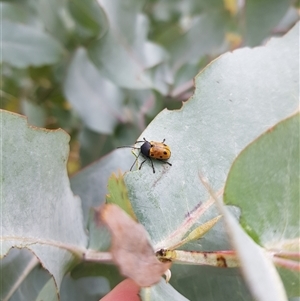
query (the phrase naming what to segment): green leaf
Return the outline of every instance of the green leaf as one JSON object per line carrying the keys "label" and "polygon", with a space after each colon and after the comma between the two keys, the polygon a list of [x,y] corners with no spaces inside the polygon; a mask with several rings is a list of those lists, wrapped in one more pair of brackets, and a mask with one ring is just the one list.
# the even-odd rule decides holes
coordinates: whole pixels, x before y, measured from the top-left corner
{"label": "green leaf", "polygon": [[219,8],[214,7],[213,10],[203,12],[203,13],[192,18],[189,22],[188,28],[181,31],[181,35],[174,39],[172,41],[168,46],[167,44],[168,49],[172,55],[173,64],[180,67],[185,64],[198,62],[204,55],[209,54],[213,51],[221,53],[221,47],[225,40],[226,26],[229,20],[228,14],[223,7],[223,3],[219,3],[221,4]]}
{"label": "green leaf", "polygon": [[109,282],[111,288],[115,287],[118,283],[125,279],[124,278],[124,277],[120,275],[118,268],[114,265],[108,264],[110,265],[101,264],[103,263],[91,262],[82,262],[82,263],[78,265],[72,270],[71,275],[73,279],[74,280],[75,280],[87,277],[102,277],[106,278]]}
{"label": "green leaf", "polygon": [[239,259],[244,278],[254,299],[258,301],[287,301],[286,293],[284,289],[283,285],[274,265],[273,264],[269,255],[264,250],[254,243],[254,242],[242,229],[236,220],[226,209],[221,201],[217,201],[219,202],[220,211],[223,215],[228,232]]}
{"label": "green leaf", "polygon": [[[239,156],[234,163],[230,171],[226,184],[224,199],[225,203],[238,206],[241,210],[241,223],[250,236],[267,249],[284,250],[286,249],[285,245],[289,245],[289,250],[299,252],[300,223],[299,218],[300,205],[299,202],[300,196],[299,191],[300,175],[299,171],[300,161],[300,151],[299,147],[300,139],[300,116],[299,113],[274,126],[246,148]],[[300,289],[299,274],[292,277],[291,271],[288,280],[285,284],[290,297],[297,295]],[[292,241],[295,240],[293,248]],[[285,276],[283,280],[288,279]]]}
{"label": "green leaf", "polygon": [[111,134],[116,126],[118,120],[122,120],[122,104],[124,96],[121,90],[111,82],[103,78],[99,72],[88,58],[86,52],[83,48],[79,48],[76,52],[70,65],[68,71],[64,86],[64,91],[66,96],[86,125],[89,128],[97,132]]}
{"label": "green leaf", "polygon": [[[0,279],[1,287],[0,296],[1,300],[13,300],[17,301],[28,300],[35,300],[40,292],[48,281],[51,281],[54,286],[55,286],[54,280],[46,270],[41,267],[37,258],[28,249],[22,249],[22,250],[13,248],[1,261],[0,268]],[[58,300],[57,291],[55,287],[48,295],[57,298],[53,300]]]}
{"label": "green leaf", "polygon": [[109,178],[113,172],[117,173],[120,170],[124,172],[128,170],[134,160],[134,156],[131,154],[130,150],[119,149],[111,153],[104,157],[99,161],[95,162],[78,173],[71,178],[71,187],[74,194],[80,196],[82,201],[83,213],[85,224],[87,224],[89,217],[89,212],[91,207],[97,207],[104,203],[106,196],[108,192],[107,185]]}
{"label": "green leaf", "polygon": [[111,153],[100,160],[87,167],[75,175],[71,179],[71,186],[74,194],[79,195],[82,200],[84,223],[87,227],[89,232],[89,248],[95,250],[100,250],[107,251],[110,244],[110,235],[107,231],[107,229],[96,224],[95,210],[90,207],[98,207],[105,202],[106,196],[109,191],[107,185],[109,179],[112,173],[117,173],[121,171],[128,171],[134,159],[134,157],[129,150],[125,151],[120,149]]}
{"label": "green leaf", "polygon": [[64,45],[67,45],[70,34],[75,25],[72,21],[67,9],[66,1],[54,0],[49,1],[47,0],[39,0],[33,4],[38,14],[39,20],[43,24],[45,29],[49,33]]}
{"label": "green leaf", "polygon": [[205,300],[210,301],[220,300],[241,301],[241,296],[243,296],[243,300],[253,301],[244,281],[241,277],[240,270],[236,268],[226,269],[207,266],[181,265],[173,265],[171,270],[172,274],[170,282],[171,285],[187,298],[190,300],[198,300],[200,293],[204,301]]}
{"label": "green leaf", "polygon": [[66,169],[66,164],[69,148],[68,144],[69,136],[62,130],[51,131],[28,126],[25,117],[1,110],[1,120],[2,124],[1,141],[2,175],[1,182],[3,188],[0,206],[2,211],[1,256],[5,256],[11,247],[28,248],[38,257],[42,264],[54,278],[55,284],[58,288],[64,274],[81,254],[87,244],[82,219],[81,204],[79,198],[75,197],[71,191]]}
{"label": "green leaf", "polygon": [[21,3],[28,2],[31,0],[24,0],[26,1],[20,0],[1,0],[1,2],[6,2]]}
{"label": "green leaf", "polygon": [[39,300],[48,301],[54,301],[59,300],[58,298],[58,294],[56,289],[56,285],[52,278],[48,280],[48,281],[39,293],[35,301],[41,301]]}
{"label": "green leaf", "polygon": [[62,283],[61,294],[61,301],[66,301],[70,300],[75,301],[93,301],[98,300],[102,297],[109,292],[110,288],[108,281],[106,278],[100,276],[96,277],[86,277],[77,279],[73,279],[68,273],[65,277]]}
{"label": "green leaf", "polygon": [[2,20],[8,20],[14,22],[20,22],[23,24],[33,25],[37,25],[37,21],[35,12],[30,6],[29,1],[20,1],[20,3],[17,3],[17,1],[12,1],[10,0],[9,3],[4,3],[6,2],[1,1],[1,6]]}
{"label": "green leaf", "polygon": [[113,142],[113,138],[111,135],[103,134],[93,131],[87,127],[83,127],[78,138],[80,146],[80,157],[81,167],[85,167],[89,165],[98,160],[105,155],[114,148]]}
{"label": "green leaf", "polygon": [[[208,199],[207,191],[199,183],[198,173],[203,174],[210,182],[214,191],[219,191],[223,186],[231,165],[239,152],[265,131],[297,110],[300,105],[297,98],[298,92],[298,58],[299,43],[298,25],[282,38],[273,39],[265,46],[252,49],[240,49],[222,56],[211,64],[195,78],[196,89],[193,97],[183,105],[181,110],[171,112],[166,110],[161,112],[141,136],[149,140],[161,141],[165,138],[173,153],[169,160],[171,167],[165,165],[158,161],[154,161],[156,173],[152,173],[150,162],[144,164],[141,171],[127,173],[125,179],[133,209],[138,219],[145,227],[149,233],[154,247],[163,243],[180,225],[186,216],[196,207]],[[189,285],[189,289],[180,285],[176,288],[182,293],[189,290],[191,286],[200,294],[197,276]],[[237,277],[230,288],[225,289],[222,285],[218,286],[219,290],[228,292],[234,289],[239,281]],[[212,209],[204,218],[209,219],[216,216]],[[219,237],[228,236],[224,229],[217,233]],[[222,249],[223,242],[218,245],[218,249]],[[180,277],[179,273],[171,278]],[[218,243],[218,236],[214,238]]]}
{"label": "green leaf", "polygon": [[100,224],[96,222],[99,218],[98,205],[97,208],[91,208],[90,211],[87,229],[89,234],[89,242],[88,249],[91,250],[108,252],[111,244],[111,236],[107,227],[103,226],[103,224]]}
{"label": "green leaf", "polygon": [[251,144],[241,153],[233,164],[227,179],[224,197],[224,203],[238,206],[241,210],[242,215],[241,221],[246,231],[249,229],[249,235],[255,233],[252,239],[258,238],[261,245],[269,249],[275,248],[287,241],[300,237],[299,216],[299,182],[300,178],[299,171],[299,143],[300,139],[299,135],[300,115],[296,114],[271,128],[265,133]]}
{"label": "green leaf", "polygon": [[253,46],[259,45],[263,39],[270,35],[271,31],[279,22],[284,16],[293,1],[287,0],[274,1],[272,0],[252,0],[250,1],[246,1],[245,6],[245,41],[246,45]]}
{"label": "green leaf", "polygon": [[27,116],[29,125],[30,124],[39,127],[44,127],[46,124],[46,119],[47,115],[46,114],[46,110],[44,106],[38,105],[28,100],[24,99],[22,102],[22,107],[23,113]]}
{"label": "green leaf", "polygon": [[75,20],[76,21],[75,25],[78,33],[78,36],[84,39],[84,40],[103,36],[107,29],[108,25],[106,16],[103,10],[99,4],[94,0],[89,0],[83,2],[79,0],[72,0],[68,1],[68,5],[70,12]]}
{"label": "green leaf", "polygon": [[288,296],[290,301],[290,298],[296,297],[300,298],[300,292],[299,275],[299,271],[291,270],[286,269],[288,268],[283,268],[279,267],[281,268],[277,268],[278,271],[286,290]]}
{"label": "green leaf", "polygon": [[6,62],[17,68],[24,68],[30,66],[39,66],[57,63],[61,58],[63,54],[63,49],[59,43],[49,35],[41,30],[40,28],[24,25],[20,23],[13,23],[9,21],[2,21],[2,38],[1,49],[2,55],[1,62]]}
{"label": "green leaf", "polygon": [[114,0],[101,0],[99,2],[106,13],[109,24],[109,29],[103,38],[96,41],[89,46],[88,53],[92,60],[104,76],[108,78],[121,87],[133,89],[144,89],[151,88],[153,85],[151,78],[145,70],[162,61],[166,56],[165,52],[160,46],[147,42],[147,34],[149,25],[146,16],[141,14],[142,2],[135,0],[126,1]]}
{"label": "green leaf", "polygon": [[106,203],[109,204],[115,204],[117,205],[125,211],[132,219],[136,220],[136,217],[132,209],[132,207],[129,198],[128,200],[128,195],[126,186],[124,182],[124,178],[120,172],[117,177],[114,173],[109,179],[108,182],[108,189],[109,193],[106,197]]}

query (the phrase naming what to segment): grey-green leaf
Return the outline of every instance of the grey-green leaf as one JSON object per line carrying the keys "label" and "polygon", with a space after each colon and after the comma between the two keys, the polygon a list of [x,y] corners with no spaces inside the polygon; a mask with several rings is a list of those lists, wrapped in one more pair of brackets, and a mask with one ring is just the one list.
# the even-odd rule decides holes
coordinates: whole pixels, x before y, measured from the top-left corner
{"label": "grey-green leaf", "polygon": [[2,55],[1,62],[6,62],[17,68],[25,68],[31,66],[39,66],[53,64],[60,60],[64,52],[62,46],[52,37],[40,28],[26,25],[19,23],[14,23],[6,20],[2,22],[2,36],[1,49]]}
{"label": "grey-green leaf", "polygon": [[84,48],[79,48],[76,52],[69,67],[64,87],[65,94],[86,125],[88,127],[94,131],[102,133],[110,134],[112,133],[117,122],[122,119],[122,104],[124,96],[121,90],[111,82],[103,77],[89,59]]}
{"label": "grey-green leaf", "polygon": [[[299,219],[300,206],[299,201],[300,197],[299,192],[300,174],[299,170],[300,162],[300,151],[299,147],[300,143],[300,115],[298,113],[293,116],[281,122],[272,128],[247,147],[239,156],[234,163],[230,171],[226,184],[224,199],[225,203],[238,206],[241,210],[241,221],[243,226],[250,236],[264,247],[268,249],[295,251],[299,251],[300,224]],[[292,271],[287,274],[281,269],[283,275],[287,275],[283,279],[285,283],[289,296],[295,296],[299,291],[300,285],[299,278]]]}
{"label": "grey-green leaf", "polygon": [[258,301],[287,301],[287,296],[282,282],[270,257],[263,248],[255,244],[255,242],[245,233],[236,220],[223,205],[219,200],[220,209],[225,221],[227,230],[232,241],[232,243],[240,261],[242,272],[254,299]]}
{"label": "grey-green leaf", "polygon": [[152,87],[152,81],[146,71],[148,61],[152,61],[161,58],[161,53],[157,51],[152,59],[148,60],[146,49],[148,22],[147,18],[141,13],[142,1],[132,0],[126,2],[118,0],[102,0],[99,1],[107,16],[109,24],[109,29],[103,38],[96,41],[89,46],[88,51],[89,55],[94,63],[103,74],[119,86],[132,89],[144,89]]}
{"label": "grey-green leaf", "polygon": [[74,196],[71,191],[66,169],[66,162],[69,150],[69,136],[62,130],[51,131],[28,126],[25,117],[5,111],[1,111],[1,120],[2,124],[1,141],[2,175],[1,173],[2,196],[0,205],[2,211],[1,256],[5,255],[11,247],[27,248],[33,251],[47,270],[52,274],[58,287],[64,274],[73,262],[81,255],[87,244],[87,239],[84,231],[80,199]]}
{"label": "grey-green leaf", "polygon": [[[0,270],[0,280],[1,286],[0,295],[0,299],[4,301],[11,300],[17,301],[28,300],[35,300],[40,291],[50,278],[50,274],[41,267],[37,258],[27,249],[21,249],[12,248],[5,258],[1,259]],[[56,289],[51,293],[57,296]],[[53,283],[55,281],[51,278]]]}
{"label": "grey-green leaf", "polygon": [[84,39],[88,39],[95,38],[102,36],[107,30],[107,19],[105,14],[103,10],[99,4],[94,0],[83,1],[79,0],[72,0],[68,2],[68,6],[71,14],[75,21],[75,24],[78,36]]}
{"label": "grey-green leaf", "polygon": [[[150,162],[144,164],[141,171],[128,173],[125,178],[130,198],[135,212],[139,220],[146,228],[150,235],[154,246],[163,242],[182,222],[187,215],[197,206],[206,200],[209,196],[199,180],[199,173],[207,178],[216,192],[223,187],[231,165],[238,154],[251,142],[272,126],[289,116],[299,108],[299,101],[297,97],[299,89],[299,63],[299,26],[298,24],[282,38],[274,38],[265,46],[252,49],[246,48],[225,54],[212,63],[195,78],[196,89],[193,97],[185,104],[181,110],[171,112],[166,110],[160,113],[141,136],[149,140],[161,141],[165,138],[172,151],[170,162],[172,167],[154,160],[156,174],[152,173]],[[204,217],[208,219],[214,217],[212,211]],[[197,290],[197,280],[194,279],[194,289]],[[225,231],[218,234],[226,236]]]}
{"label": "grey-green leaf", "polygon": [[257,1],[251,0],[253,1],[246,1],[245,6],[245,41],[246,45],[254,46],[259,45],[264,38],[270,34],[272,29],[278,24],[278,20],[282,19],[285,14],[290,6],[292,1],[286,0],[277,1],[269,0],[265,0]]}
{"label": "grey-green leaf", "polygon": [[89,211],[91,207],[97,207],[101,205],[105,200],[106,194],[108,193],[107,186],[108,180],[113,172],[117,174],[118,171],[128,171],[135,158],[131,153],[130,149],[122,150],[121,149],[111,153],[104,157],[100,160],[90,165],[75,175],[71,179],[71,187],[74,194],[79,195],[82,200],[83,213],[85,224],[87,224],[89,215]]}

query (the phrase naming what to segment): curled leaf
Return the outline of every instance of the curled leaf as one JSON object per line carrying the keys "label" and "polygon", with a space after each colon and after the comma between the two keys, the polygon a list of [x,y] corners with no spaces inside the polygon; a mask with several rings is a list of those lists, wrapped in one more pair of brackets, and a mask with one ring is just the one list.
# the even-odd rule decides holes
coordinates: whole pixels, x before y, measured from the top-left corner
{"label": "curled leaf", "polygon": [[119,266],[121,273],[125,276],[130,278],[136,282],[139,286],[144,287],[150,286],[160,281],[161,277],[170,266],[172,262],[160,262],[156,257],[152,247],[149,241],[148,234],[142,225],[136,222],[118,206],[113,204],[107,204],[100,208],[99,215],[101,219],[108,227],[112,235],[111,252],[113,257],[113,261]]}

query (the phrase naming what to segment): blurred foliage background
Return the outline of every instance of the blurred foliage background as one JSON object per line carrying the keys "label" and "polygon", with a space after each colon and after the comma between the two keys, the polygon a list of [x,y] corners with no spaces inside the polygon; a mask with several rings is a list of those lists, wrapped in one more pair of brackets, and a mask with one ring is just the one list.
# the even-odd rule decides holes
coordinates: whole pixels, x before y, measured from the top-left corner
{"label": "blurred foliage background", "polygon": [[70,175],[99,158],[118,146],[132,144],[153,118],[164,108],[177,109],[193,94],[193,77],[211,61],[222,53],[246,46],[253,47],[263,44],[272,36],[281,36],[291,28],[299,18],[299,2],[287,0],[143,0],[11,0],[1,2],[2,23],[1,52],[1,108],[26,115],[31,125],[52,129],[63,128],[71,135],[71,150],[68,167]]}

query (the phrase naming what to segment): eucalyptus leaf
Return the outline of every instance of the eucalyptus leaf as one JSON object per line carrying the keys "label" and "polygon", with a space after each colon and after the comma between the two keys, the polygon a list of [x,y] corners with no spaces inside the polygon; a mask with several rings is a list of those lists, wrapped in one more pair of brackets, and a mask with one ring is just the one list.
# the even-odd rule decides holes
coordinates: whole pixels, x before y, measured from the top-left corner
{"label": "eucalyptus leaf", "polygon": [[242,277],[239,269],[235,268],[227,269],[208,266],[182,265],[173,265],[171,269],[172,275],[170,283],[174,288],[190,300],[198,300],[200,295],[203,300],[210,301],[221,300],[240,301],[242,295],[244,300],[254,301]]}
{"label": "eucalyptus leaf", "polygon": [[20,249],[12,248],[8,254],[1,260],[0,269],[0,281],[1,285],[0,296],[1,300],[6,301],[12,301],[35,300],[40,292],[49,280],[53,284],[54,288],[53,290],[48,292],[48,295],[51,296],[58,301],[58,296],[54,280],[46,270],[42,268],[39,261],[33,253],[27,249]]}
{"label": "eucalyptus leaf", "polygon": [[95,262],[82,262],[82,263],[78,265],[72,270],[71,274],[70,274],[73,279],[74,280],[87,277],[87,278],[94,277],[98,278],[102,277],[106,278],[109,282],[111,288],[115,287],[115,286],[123,280],[124,280],[124,277],[120,275],[118,268],[115,265],[99,263]]}
{"label": "eucalyptus leaf", "polygon": [[75,23],[76,29],[78,36],[84,40],[100,37],[104,35],[108,28],[107,19],[105,14],[103,10],[96,0],[89,0],[83,2],[79,0],[72,0],[68,1],[68,5],[70,12],[72,16],[76,22]]}
{"label": "eucalyptus leaf", "polygon": [[22,103],[22,110],[25,116],[26,115],[27,116],[29,124],[33,125],[34,126],[41,127],[45,126],[46,122],[46,110],[44,106],[35,104],[32,102],[28,100],[24,99]]}
{"label": "eucalyptus leaf", "polygon": [[62,130],[54,131],[29,127],[24,117],[10,112],[1,111],[2,130],[1,135],[2,183],[3,191],[0,205],[2,210],[1,257],[5,256],[11,247],[28,248],[38,257],[42,264],[54,278],[55,284],[58,288],[64,274],[79,257],[87,244],[87,240],[82,221],[81,204],[79,198],[74,196],[71,191],[66,169],[66,163],[69,149],[68,145],[69,139],[68,135]]}
{"label": "eucalyptus leaf", "polygon": [[125,151],[120,149],[113,152],[87,167],[75,175],[71,179],[71,188],[75,195],[79,195],[82,200],[83,213],[85,224],[87,224],[89,215],[90,208],[99,206],[105,202],[106,195],[108,192],[107,186],[108,180],[112,173],[116,173],[120,170],[124,172],[129,170],[134,158],[129,149]]}
{"label": "eucalyptus leaf", "polygon": [[287,296],[282,282],[270,257],[260,246],[256,245],[252,239],[244,232],[238,223],[222,204],[222,202],[218,201],[220,210],[225,220],[227,230],[232,241],[232,243],[237,253],[245,280],[254,299],[258,301],[287,301]]}
{"label": "eucalyptus leaf", "polygon": [[64,87],[64,91],[66,96],[86,125],[89,128],[97,132],[111,134],[118,121],[122,119],[122,104],[124,97],[122,91],[114,84],[102,76],[88,57],[85,49],[79,48],[76,52],[69,67]]}
{"label": "eucalyptus leaf", "polygon": [[[225,203],[238,206],[241,210],[241,223],[250,236],[268,250],[285,250],[285,244],[294,251],[299,252],[300,223],[299,218],[300,207],[299,202],[300,197],[299,192],[300,175],[299,171],[300,161],[300,151],[299,147],[300,139],[300,116],[299,113],[281,122],[262,135],[241,153],[234,163],[230,171],[226,184],[224,195],[224,199]],[[291,271],[286,273],[281,269],[283,275],[283,279],[290,297],[296,296],[300,289],[299,274]],[[295,239],[294,248],[292,243]]]}
{"label": "eucalyptus leaf", "polygon": [[39,300],[48,301],[59,301],[58,293],[56,288],[56,284],[53,280],[53,278],[50,278],[39,293],[35,301],[41,301]]}
{"label": "eucalyptus leaf", "polygon": [[189,20],[189,25],[187,29],[183,29],[183,34],[169,44],[168,48],[171,54],[173,64],[178,68],[187,63],[194,64],[200,60],[203,56],[212,52],[221,53],[221,47],[225,39],[226,27],[225,25],[229,22],[228,14],[223,8],[223,4],[221,3],[221,7],[217,8],[215,6],[213,10],[206,11],[199,15]]}
{"label": "eucalyptus leaf", "polygon": [[102,297],[109,292],[110,287],[106,278],[102,277],[86,277],[77,279],[73,279],[68,273],[65,277],[62,283],[61,294],[61,301],[67,301],[71,300],[76,301],[83,301],[81,300],[89,301],[93,301],[98,300]]}
{"label": "eucalyptus leaf", "polygon": [[41,25],[38,20],[36,14],[36,13],[31,7],[29,3],[28,2],[30,1],[20,1],[20,3],[17,3],[17,1],[8,1],[8,3],[1,1],[2,19],[3,20],[8,20],[14,22],[21,22],[30,25],[34,26],[34,25],[38,26]]}
{"label": "eucalyptus leaf", "polygon": [[277,21],[284,17],[284,16],[291,4],[291,1],[287,0],[276,1],[270,0],[264,0],[262,1],[247,1],[245,4],[245,39],[246,45],[253,46],[259,45],[264,38],[270,34],[272,29],[280,22]]}
{"label": "eucalyptus leaf", "polygon": [[23,68],[31,66],[39,66],[57,63],[62,58],[64,51],[62,47],[53,37],[46,33],[40,28],[35,27],[12,22],[6,20],[2,22],[2,38],[1,49],[2,55],[1,62],[6,62],[17,68]]}
{"label": "eucalyptus leaf", "polygon": [[300,136],[299,132],[300,120],[299,113],[278,124],[265,133],[255,141],[241,153],[234,163],[230,171],[226,184],[224,195],[224,203],[238,206],[241,210],[241,221],[246,230],[253,239],[257,239],[260,244],[268,249],[277,248],[286,241],[300,237],[299,218],[299,185],[300,181],[299,166],[299,146]]}
{"label": "eucalyptus leaf", "polygon": [[55,0],[47,1],[49,0],[39,0],[34,3],[36,9],[38,13],[39,19],[43,24],[45,29],[54,37],[64,45],[66,45],[70,35],[71,30],[73,29],[74,25],[68,13],[65,1]]}
{"label": "eucalyptus leaf", "polygon": [[144,89],[152,87],[152,81],[145,71],[148,62],[160,61],[164,55],[164,51],[158,46],[155,47],[155,52],[152,51],[149,57],[149,44],[146,39],[149,25],[146,16],[141,13],[142,2],[135,0],[126,1],[114,0],[98,0],[99,4],[101,5],[107,16],[109,24],[109,29],[103,38],[96,41],[91,44],[88,49],[89,55],[94,63],[104,75],[118,85],[122,87],[134,89]]}
{"label": "eucalyptus leaf", "polygon": [[[134,211],[139,221],[144,225],[151,237],[154,247],[163,245],[164,240],[181,224],[187,214],[208,199],[207,190],[199,183],[199,173],[207,178],[214,191],[219,191],[223,186],[231,165],[241,150],[265,131],[297,110],[299,105],[297,97],[299,88],[297,78],[299,78],[298,62],[299,41],[298,37],[299,27],[298,24],[287,34],[281,38],[274,38],[267,45],[253,49],[240,49],[222,56],[202,71],[195,79],[196,89],[192,98],[184,104],[181,110],[175,111],[164,111],[160,113],[140,137],[139,140],[144,137],[148,140],[161,141],[165,138],[172,151],[172,155],[169,161],[173,166],[162,165],[159,161],[154,162],[156,173],[152,174],[150,162],[144,164],[142,170],[125,174],[125,180]],[[199,287],[195,278],[191,284],[195,290]],[[209,219],[214,217],[212,213],[205,217]],[[181,293],[185,290],[183,286],[178,288]],[[221,235],[227,235],[224,228]],[[218,286],[221,291],[226,288]]]}

